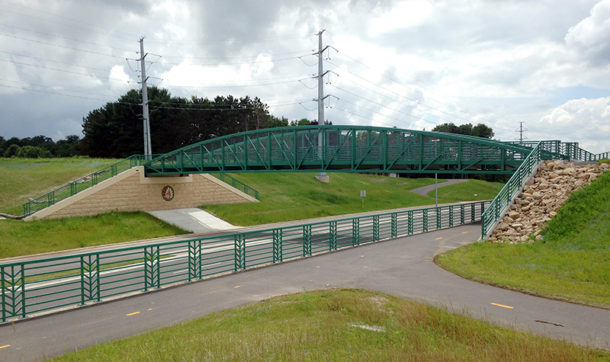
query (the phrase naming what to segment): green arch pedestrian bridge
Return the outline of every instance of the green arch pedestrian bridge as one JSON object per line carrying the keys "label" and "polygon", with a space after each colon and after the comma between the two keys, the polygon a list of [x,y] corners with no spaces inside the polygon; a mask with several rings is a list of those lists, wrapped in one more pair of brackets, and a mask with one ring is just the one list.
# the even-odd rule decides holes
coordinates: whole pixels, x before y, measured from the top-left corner
{"label": "green arch pedestrian bridge", "polygon": [[[199,142],[156,157],[145,164],[146,176],[153,176],[217,172],[320,171],[389,173],[494,174],[511,174],[523,161],[534,147],[462,135],[401,129],[360,126],[301,126],[258,130],[234,134]],[[558,141],[550,141],[545,150],[547,158],[569,158],[561,153],[562,145],[565,151],[569,144],[562,144]]]}

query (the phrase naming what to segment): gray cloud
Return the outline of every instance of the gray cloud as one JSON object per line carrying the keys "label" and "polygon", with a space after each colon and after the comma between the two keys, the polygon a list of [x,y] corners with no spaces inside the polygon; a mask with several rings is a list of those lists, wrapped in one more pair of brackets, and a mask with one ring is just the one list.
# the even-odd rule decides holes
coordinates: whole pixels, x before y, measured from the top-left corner
{"label": "gray cloud", "polygon": [[[270,105],[274,114],[292,119],[316,118],[315,103],[308,103],[317,93],[295,80],[301,77],[309,87],[316,83],[310,76],[317,71],[314,57],[304,57],[305,63],[295,57],[318,47],[314,32],[326,27],[325,42],[340,49],[324,67],[341,73],[326,90],[340,97],[325,114],[335,124],[354,123],[430,129],[435,123],[459,120],[486,121],[496,130],[499,137],[514,138],[512,125],[521,120],[534,123],[558,107],[550,100],[558,89],[581,87],[586,97],[588,87],[607,88],[610,72],[607,67],[610,51],[608,20],[609,1],[575,0],[429,1],[430,12],[407,23],[405,14],[398,14],[396,8],[408,2],[376,0],[309,0],[297,2],[282,0],[243,0],[192,2],[187,0],[151,1],[40,1],[24,3],[8,0],[3,9],[7,16],[0,25],[0,87],[0,135],[4,137],[44,134],[53,138],[81,133],[80,120],[91,110],[140,85],[108,79],[113,67],[122,67],[132,80],[138,80],[137,65],[124,59],[137,57],[139,35],[144,37],[147,51],[164,57],[149,56],[149,75],[159,77],[171,70],[187,83],[201,87],[189,88],[151,78],[151,84],[167,87],[173,95],[213,97],[219,94],[258,96]],[[571,129],[585,124],[599,128],[602,121],[595,113],[580,111],[592,103],[572,102],[569,109],[576,116],[562,125],[560,138],[568,137]],[[385,24],[382,32],[375,20],[387,14],[399,18],[396,24]],[[580,137],[593,139],[591,132],[573,132]],[[578,91],[565,99],[579,98]]]}

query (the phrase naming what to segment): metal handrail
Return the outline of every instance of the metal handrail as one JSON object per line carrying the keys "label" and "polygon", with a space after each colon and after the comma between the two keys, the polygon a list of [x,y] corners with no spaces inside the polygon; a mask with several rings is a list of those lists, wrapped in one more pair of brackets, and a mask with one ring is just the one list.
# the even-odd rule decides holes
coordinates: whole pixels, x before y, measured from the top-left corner
{"label": "metal handrail", "polygon": [[514,200],[521,191],[523,186],[531,176],[533,176],[537,170],[538,166],[541,161],[541,148],[542,142],[539,142],[533,149],[513,175],[491,202],[489,206],[482,216],[481,220],[482,224],[481,239],[488,237]]}
{"label": "metal handrail", "polygon": [[388,212],[273,228],[205,237],[65,255],[56,257],[10,262],[0,264],[2,323],[68,308],[74,308],[111,299],[220,275],[301,258],[364,244],[476,222],[480,219],[489,201],[462,203],[402,211]]}
{"label": "metal handrail", "polygon": [[252,187],[238,180],[232,176],[228,174],[222,173],[214,173],[213,175],[220,179],[220,180],[245,193],[246,194],[251,196],[258,200],[259,200],[259,191]]}

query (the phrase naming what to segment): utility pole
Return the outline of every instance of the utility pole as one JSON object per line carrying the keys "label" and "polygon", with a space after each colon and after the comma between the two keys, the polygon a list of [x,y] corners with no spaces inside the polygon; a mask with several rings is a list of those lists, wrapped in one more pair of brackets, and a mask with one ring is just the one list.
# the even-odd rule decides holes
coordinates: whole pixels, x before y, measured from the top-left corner
{"label": "utility pole", "polygon": [[317,33],[319,46],[318,48],[318,52],[313,54],[318,56],[318,76],[316,77],[318,80],[318,96],[317,100],[318,110],[318,124],[321,125],[326,124],[325,120],[324,111],[324,100],[329,96],[324,96],[323,81],[324,76],[328,72],[324,72],[323,67],[323,52],[330,46],[323,47],[322,35],[326,29],[324,29]]}
{"label": "utility pole", "polygon": [[147,79],[145,67],[145,58],[147,54],[144,51],[143,41],[145,40],[143,36],[139,41],[140,45],[140,49],[141,77],[141,82],[142,88],[141,92],[142,96],[143,124],[144,136],[144,155],[146,160],[150,160],[152,156],[151,144],[150,127],[150,120],[148,104],[147,85]]}
{"label": "utility pole", "polygon": [[[328,96],[324,96],[323,79],[328,72],[324,72],[323,65],[323,52],[329,48],[329,46],[323,47],[322,35],[326,29],[323,29],[316,34],[318,37],[318,52],[313,54],[318,56],[318,73],[317,77],[318,83],[318,98],[316,98],[318,110],[318,120],[317,118],[318,125],[325,125],[326,123],[324,112],[324,101]],[[323,134],[321,131],[318,135],[318,156],[321,160],[323,157]],[[325,172],[319,172],[317,178],[319,181],[328,182],[328,177]]]}

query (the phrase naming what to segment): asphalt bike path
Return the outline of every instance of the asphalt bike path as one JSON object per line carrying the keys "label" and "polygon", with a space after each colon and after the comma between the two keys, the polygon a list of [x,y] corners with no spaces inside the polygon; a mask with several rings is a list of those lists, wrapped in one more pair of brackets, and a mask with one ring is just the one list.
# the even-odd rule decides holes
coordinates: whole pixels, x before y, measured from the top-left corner
{"label": "asphalt bike path", "polygon": [[123,338],[196,318],[218,311],[260,301],[271,297],[310,290],[333,288],[363,288],[446,308],[450,311],[495,323],[507,327],[600,348],[610,349],[610,311],[546,299],[485,285],[464,279],[442,269],[433,263],[434,255],[475,241],[480,233],[480,225],[473,224],[376,243],[215,278],[110,302],[6,325],[0,327],[0,360],[30,360],[48,358],[96,344]]}
{"label": "asphalt bike path", "polygon": [[452,185],[469,181],[469,179],[449,179],[449,180],[435,184],[423,186],[418,188],[412,189],[411,192],[424,196],[428,196],[428,194],[436,188],[440,188]]}

